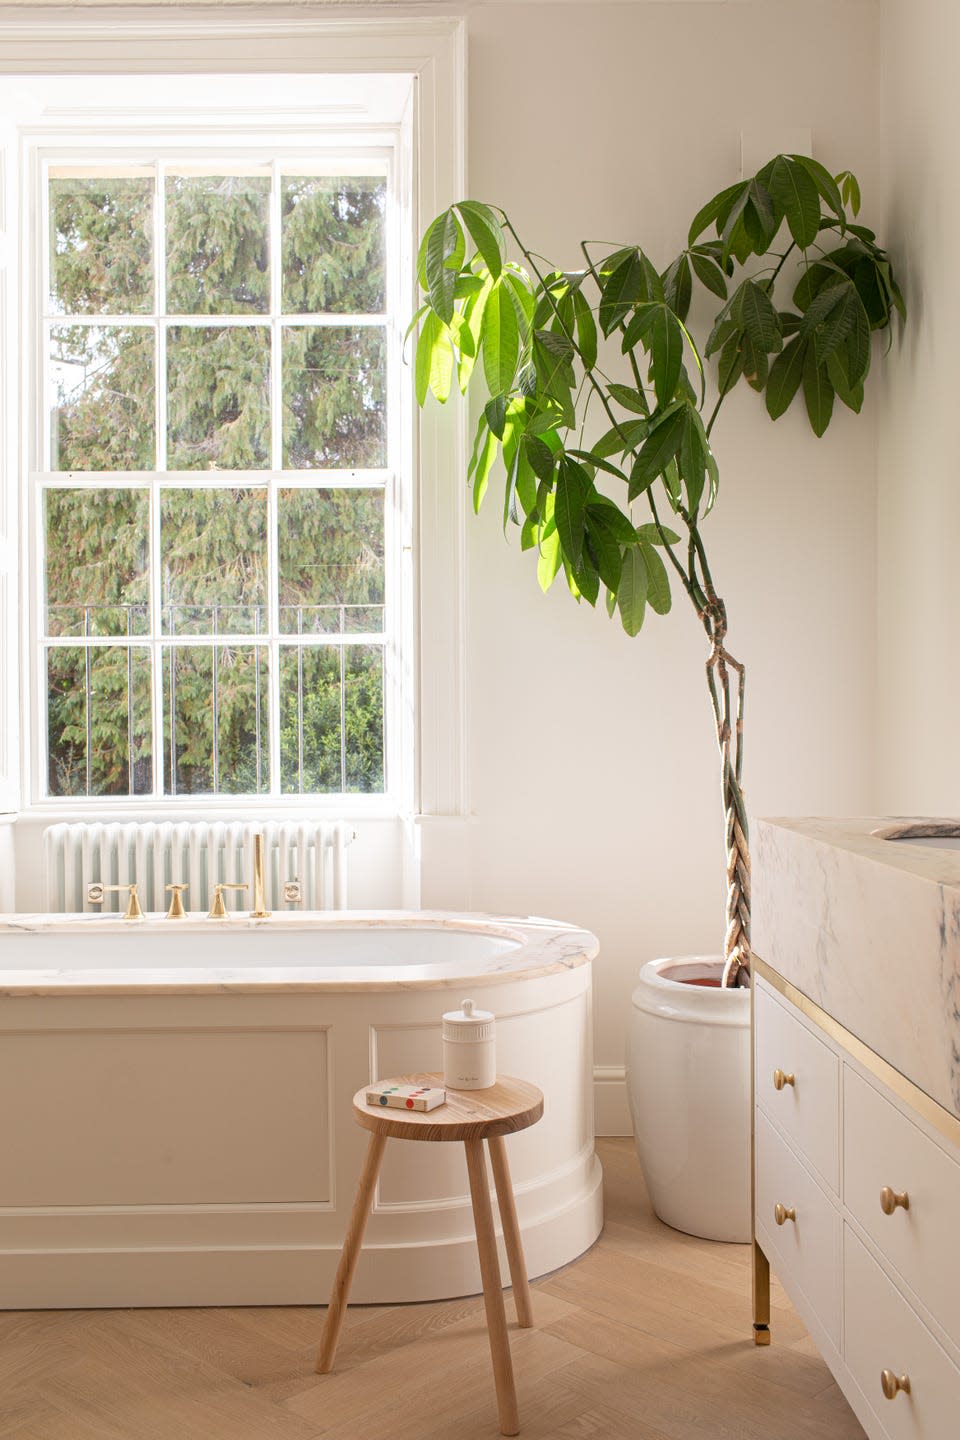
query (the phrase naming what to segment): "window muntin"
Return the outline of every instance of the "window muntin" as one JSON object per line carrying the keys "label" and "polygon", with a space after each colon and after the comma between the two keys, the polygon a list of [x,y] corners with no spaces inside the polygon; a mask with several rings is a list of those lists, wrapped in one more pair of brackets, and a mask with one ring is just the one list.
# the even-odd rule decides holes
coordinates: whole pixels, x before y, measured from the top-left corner
{"label": "window muntin", "polygon": [[395,700],[397,620],[391,598],[397,489],[387,400],[397,327],[389,313],[389,164],[365,159],[335,175],[327,163],[271,161],[239,166],[234,163],[58,166],[47,175],[45,229],[49,239],[44,330],[47,470],[38,476],[41,548],[42,684],[46,709],[46,794],[52,796],[319,795],[386,791],[386,734]]}

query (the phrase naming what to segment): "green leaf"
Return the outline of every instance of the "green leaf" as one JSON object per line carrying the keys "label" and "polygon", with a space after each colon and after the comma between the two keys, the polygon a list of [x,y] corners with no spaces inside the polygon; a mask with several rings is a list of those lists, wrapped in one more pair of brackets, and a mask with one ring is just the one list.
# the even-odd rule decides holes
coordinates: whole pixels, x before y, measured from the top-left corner
{"label": "green leaf", "polygon": [[473,506],[475,513],[479,513],[480,508],[488,486],[489,477],[497,456],[498,444],[495,435],[488,429],[485,439],[479,451],[473,486]]}
{"label": "green leaf", "polygon": [[593,563],[602,582],[610,589],[616,591],[620,581],[622,565],[622,554],[620,545],[613,531],[597,508],[591,505],[587,511],[585,539]]}
{"label": "green leaf", "polygon": [[692,297],[692,280],[690,264],[686,253],[682,253],[672,263],[662,277],[665,299],[670,308],[684,321],[687,317]]}
{"label": "green leaf", "polygon": [[639,526],[636,531],[638,539],[650,545],[680,544],[680,536],[665,526],[658,527],[655,523],[649,522]]}
{"label": "green leaf", "polygon": [[547,481],[552,483],[555,465],[555,457],[553,452],[547,444],[540,438],[527,432],[523,438],[523,444],[527,454],[527,458],[534,473],[541,481]]}
{"label": "green leaf", "polygon": [[861,197],[859,185],[852,171],[846,170],[837,175],[835,179],[840,188],[842,199],[845,206],[849,206],[852,214],[856,216],[859,212],[861,204]]}
{"label": "green leaf", "polygon": [[649,415],[649,406],[645,397],[635,388],[615,383],[610,383],[607,388],[610,396],[626,409],[636,414]]}
{"label": "green leaf", "polygon": [[803,377],[804,394],[809,421],[814,432],[818,437],[822,436],[829,424],[832,414],[834,399],[834,389],[825,367],[818,364],[813,346],[808,346],[804,360]]}
{"label": "green leaf", "polygon": [[735,200],[746,191],[746,184],[741,181],[727,188],[716,195],[699,210],[691,224],[688,236],[688,245],[692,246],[701,234],[713,223],[725,217]]}
{"label": "green leaf", "polygon": [[452,210],[447,210],[432,223],[426,234],[424,267],[430,304],[444,323],[448,325],[453,315],[455,285],[465,251],[465,240],[460,224]]}
{"label": "green leaf", "polygon": [[431,387],[434,359],[434,352],[445,336],[445,329],[435,312],[431,310],[424,321],[417,344],[415,367],[415,391],[418,404],[423,407]]}
{"label": "green leaf", "polygon": [[813,243],[819,231],[820,213],[820,201],[818,189],[812,177],[807,170],[788,157],[781,155],[776,158],[770,171],[768,185],[771,193],[784,212],[791,235],[799,247],[805,249]]}
{"label": "green leaf", "polygon": [[775,206],[765,186],[755,177],[750,182],[747,202],[743,214],[743,223],[747,233],[752,251],[758,255],[766,253],[782,222],[779,208]]}
{"label": "green leaf", "polygon": [[676,316],[666,303],[649,302],[639,305],[624,334],[622,348],[625,354],[641,339],[651,358],[652,377],[658,405],[662,408],[674,398],[682,366],[684,332]]}
{"label": "green leaf", "polygon": [[491,208],[478,202],[465,200],[458,203],[457,208],[479,252],[491,275],[495,280],[500,275],[504,251],[502,229]]}
{"label": "green leaf", "polygon": [[792,402],[802,381],[807,347],[806,341],[797,337],[790,341],[772,365],[766,387],[765,404],[771,419],[776,420],[786,411]]}
{"label": "green leaf", "polygon": [[621,544],[635,544],[638,538],[637,531],[628,517],[607,497],[597,493],[588,505],[587,512],[588,520],[599,517]]}
{"label": "green leaf", "polygon": [[594,315],[585,297],[578,288],[574,293],[573,298],[578,348],[584,365],[587,369],[591,369],[597,364],[598,352],[597,330]]}
{"label": "green leaf", "polygon": [[561,553],[559,533],[554,525],[550,534],[544,533],[540,539],[540,549],[537,571],[538,582],[542,591],[546,593],[554,581],[561,567]]}
{"label": "green leaf", "polygon": [[847,223],[840,190],[830,173],[821,165],[810,157],[793,153],[789,158],[804,169],[812,179],[822,197],[838,217],[842,227]]}
{"label": "green leaf", "polygon": [[689,509],[692,515],[697,512],[704,487],[706,464],[707,441],[699,414],[691,407],[687,407],[684,413],[684,428],[677,459],[680,475],[687,489]]}
{"label": "green leaf", "polygon": [[461,344],[458,360],[458,382],[461,393],[465,393],[473,372],[476,360],[479,355],[484,311],[493,283],[488,275],[479,291],[468,297],[463,309],[460,335],[462,340],[465,334],[469,334],[473,349],[469,351]]}
{"label": "green leaf", "polygon": [[485,305],[482,324],[482,342],[485,379],[492,395],[503,394],[510,389],[517,367],[520,345],[518,324],[514,302],[501,281],[495,283]]}
{"label": "green leaf", "polygon": [[593,490],[593,485],[582,466],[576,461],[565,455],[561,457],[557,481],[555,508],[555,517],[563,551],[574,566],[579,565],[583,546],[586,507]]}
{"label": "green leaf", "polygon": [[864,386],[862,377],[851,384],[843,359],[842,349],[830,355],[826,363],[827,373],[838,397],[845,406],[858,414],[861,410],[864,398]]}
{"label": "green leaf", "polygon": [[765,290],[752,280],[748,279],[741,284],[732,308],[757,350],[767,353],[776,352],[782,348],[782,335],[778,314]]}
{"label": "green leaf", "polygon": [[744,371],[743,334],[740,330],[736,330],[723,345],[718,364],[718,382],[720,394],[724,396],[732,390]]}
{"label": "green leaf", "polygon": [[647,590],[646,597],[654,611],[661,615],[667,614],[671,608],[672,599],[668,573],[661,557],[651,546],[646,545],[641,548],[647,572]]}
{"label": "green leaf", "polygon": [[484,408],[484,413],[488,426],[498,439],[502,442],[506,423],[507,401],[503,394],[495,396],[488,401]]}
{"label": "green leaf", "polygon": [[630,249],[625,257],[607,277],[603,284],[598,315],[601,330],[605,336],[609,336],[639,296],[643,282],[643,270],[638,252]]}
{"label": "green leaf", "polygon": [[605,458],[597,456],[595,452],[578,449],[572,449],[565,452],[588,465],[602,470],[627,484],[627,477],[622,470]]}
{"label": "green leaf", "polygon": [[682,442],[686,420],[687,404],[673,412],[654,428],[640,450],[632,470],[628,492],[628,497],[631,501],[650,486],[676,455]]}
{"label": "green leaf", "polygon": [[694,271],[701,282],[714,294],[723,299],[727,297],[727,287],[723,272],[718,264],[710,259],[694,251],[690,255],[690,260]]}
{"label": "green leaf", "polygon": [[645,557],[645,547],[635,546],[624,552],[618,594],[618,604],[623,628],[629,636],[636,636],[642,627],[647,597],[648,573]]}

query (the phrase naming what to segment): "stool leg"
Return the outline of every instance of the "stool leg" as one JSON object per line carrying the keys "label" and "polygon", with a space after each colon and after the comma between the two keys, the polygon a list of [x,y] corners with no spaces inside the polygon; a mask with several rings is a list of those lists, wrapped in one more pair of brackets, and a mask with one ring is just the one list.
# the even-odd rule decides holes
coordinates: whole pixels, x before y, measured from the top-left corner
{"label": "stool leg", "polygon": [[519,1433],[519,1422],[512,1366],[485,1159],[482,1140],[464,1140],[475,1225],[488,1331],[497,1397],[501,1433],[510,1437]]}
{"label": "stool leg", "polygon": [[332,1370],[345,1311],[386,1143],[386,1135],[375,1132],[371,1135],[357,1190],[351,1217],[334,1282],[317,1359],[316,1373],[326,1374]]}
{"label": "stool leg", "polygon": [[511,1276],[515,1304],[519,1325],[523,1328],[530,1328],[533,1324],[532,1304],[526,1267],[504,1140],[504,1136],[490,1136],[488,1140],[500,1216]]}

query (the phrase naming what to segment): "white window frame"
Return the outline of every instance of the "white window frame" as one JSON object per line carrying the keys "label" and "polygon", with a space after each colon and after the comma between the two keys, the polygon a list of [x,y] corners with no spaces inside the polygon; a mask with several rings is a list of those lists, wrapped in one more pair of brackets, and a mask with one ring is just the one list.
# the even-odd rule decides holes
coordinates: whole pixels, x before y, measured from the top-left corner
{"label": "white window frame", "polygon": [[[406,234],[419,233],[434,214],[464,193],[464,23],[460,20],[407,19],[327,20],[292,12],[134,12],[110,10],[58,11],[45,8],[0,18],[0,75],[173,74],[392,74],[412,77],[411,101],[401,123],[408,141],[399,189],[412,221]],[[404,500],[402,522],[410,531],[398,579],[409,631],[403,654],[402,707],[392,741],[415,760],[391,796],[332,796],[332,807],[342,814],[460,816],[466,812],[467,795],[464,692],[463,495],[455,477],[464,474],[465,424],[461,406],[414,415],[409,405],[400,416],[401,444],[410,458],[418,482]],[[38,816],[103,812],[96,798],[39,800],[30,747],[23,743],[24,778],[30,780],[25,809]],[[187,801],[112,800],[110,814],[233,809],[224,796],[213,803],[194,797]],[[323,810],[327,796],[240,799],[237,809],[280,812],[297,805]],[[30,147],[50,146],[52,124],[36,120],[21,126],[19,165],[28,161]],[[0,710],[17,713],[9,666],[0,675]],[[408,243],[400,263],[413,291],[413,252]],[[21,648],[21,672],[30,673],[24,663],[36,649],[27,636]],[[10,313],[7,324],[20,331],[28,320]],[[4,494],[10,495],[12,476],[3,475]],[[21,424],[21,452],[27,435]]]}

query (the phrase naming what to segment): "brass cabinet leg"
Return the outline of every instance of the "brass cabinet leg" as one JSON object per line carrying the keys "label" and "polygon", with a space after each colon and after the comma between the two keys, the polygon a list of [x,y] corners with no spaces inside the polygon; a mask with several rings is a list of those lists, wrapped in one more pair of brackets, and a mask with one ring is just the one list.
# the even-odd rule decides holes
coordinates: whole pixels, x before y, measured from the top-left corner
{"label": "brass cabinet leg", "polygon": [[316,1364],[317,1373],[325,1374],[332,1370],[343,1319],[369,1213],[386,1143],[387,1136],[372,1132],[360,1178],[348,1229],[335,1278]]}
{"label": "brass cabinet leg", "polygon": [[755,1239],[752,1246],[753,1306],[753,1324],[755,1345],[769,1345],[771,1340],[770,1331],[770,1269],[768,1259]]}
{"label": "brass cabinet leg", "polygon": [[498,1405],[501,1434],[509,1436],[517,1435],[519,1431],[518,1412],[489,1190],[489,1185],[482,1140],[464,1140],[476,1232],[487,1323]]}
{"label": "brass cabinet leg", "polygon": [[533,1324],[532,1304],[526,1267],[506,1152],[504,1136],[490,1136],[487,1142],[490,1152],[498,1205],[512,1283],[514,1299],[519,1325],[523,1328],[530,1328]]}

